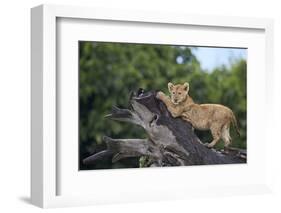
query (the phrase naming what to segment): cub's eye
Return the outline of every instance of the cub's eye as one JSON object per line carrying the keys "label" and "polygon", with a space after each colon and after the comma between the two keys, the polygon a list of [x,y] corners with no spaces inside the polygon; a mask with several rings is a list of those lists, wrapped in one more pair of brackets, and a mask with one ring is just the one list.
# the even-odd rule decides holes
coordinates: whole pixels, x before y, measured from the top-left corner
{"label": "cub's eye", "polygon": [[178,94],[181,95],[181,93]]}
{"label": "cub's eye", "polygon": [[175,94],[175,92],[172,93]]}

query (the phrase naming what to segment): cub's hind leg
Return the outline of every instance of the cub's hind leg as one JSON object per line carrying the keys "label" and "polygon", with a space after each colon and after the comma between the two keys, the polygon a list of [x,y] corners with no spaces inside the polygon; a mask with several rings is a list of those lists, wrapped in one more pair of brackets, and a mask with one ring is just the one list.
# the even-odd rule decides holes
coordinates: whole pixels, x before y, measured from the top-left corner
{"label": "cub's hind leg", "polygon": [[213,125],[212,127],[211,125],[210,131],[211,129],[211,133],[213,137],[213,138],[212,142],[207,145],[208,148],[211,148],[216,145],[219,140],[220,140],[221,136],[221,129],[222,129],[220,125]]}
{"label": "cub's hind leg", "polygon": [[231,145],[232,140],[230,134],[230,123],[226,124],[225,124],[222,129],[222,139],[224,142],[224,146],[225,148],[229,147],[230,143]]}

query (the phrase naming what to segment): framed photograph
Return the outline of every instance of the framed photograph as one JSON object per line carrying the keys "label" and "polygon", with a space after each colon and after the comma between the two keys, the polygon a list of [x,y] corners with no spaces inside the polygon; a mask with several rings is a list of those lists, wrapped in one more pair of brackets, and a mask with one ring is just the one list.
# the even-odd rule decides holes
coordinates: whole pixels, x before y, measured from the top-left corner
{"label": "framed photograph", "polygon": [[31,9],[32,95],[31,199],[33,204],[42,207],[52,207],[124,202],[137,202],[149,200],[181,199],[190,197],[238,195],[270,192],[271,178],[269,155],[270,151],[270,131],[269,127],[272,117],[272,98],[270,94],[273,76],[273,42],[272,38],[273,22],[269,19],[205,16],[182,14],[155,13],[144,11],[129,11],[94,8],[43,5]]}

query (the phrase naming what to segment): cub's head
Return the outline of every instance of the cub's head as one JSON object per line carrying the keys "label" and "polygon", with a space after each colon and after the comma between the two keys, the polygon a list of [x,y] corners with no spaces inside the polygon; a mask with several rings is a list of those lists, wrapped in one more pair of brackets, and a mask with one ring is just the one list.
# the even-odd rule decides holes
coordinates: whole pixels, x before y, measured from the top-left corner
{"label": "cub's head", "polygon": [[184,101],[185,101],[188,95],[189,88],[189,84],[187,82],[183,84],[179,84],[175,85],[170,82],[168,83],[168,87],[171,97],[171,101],[172,99],[173,104],[179,104]]}

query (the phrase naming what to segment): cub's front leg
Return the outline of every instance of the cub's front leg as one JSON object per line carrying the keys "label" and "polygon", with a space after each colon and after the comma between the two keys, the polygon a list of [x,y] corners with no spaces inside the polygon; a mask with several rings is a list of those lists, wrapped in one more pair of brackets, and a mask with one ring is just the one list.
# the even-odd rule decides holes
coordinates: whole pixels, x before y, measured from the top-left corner
{"label": "cub's front leg", "polygon": [[177,117],[181,116],[183,111],[181,108],[181,107],[174,105],[171,100],[169,96],[166,96],[163,92],[159,91],[156,96],[156,98],[162,101],[163,101],[166,106],[168,110],[174,118]]}

